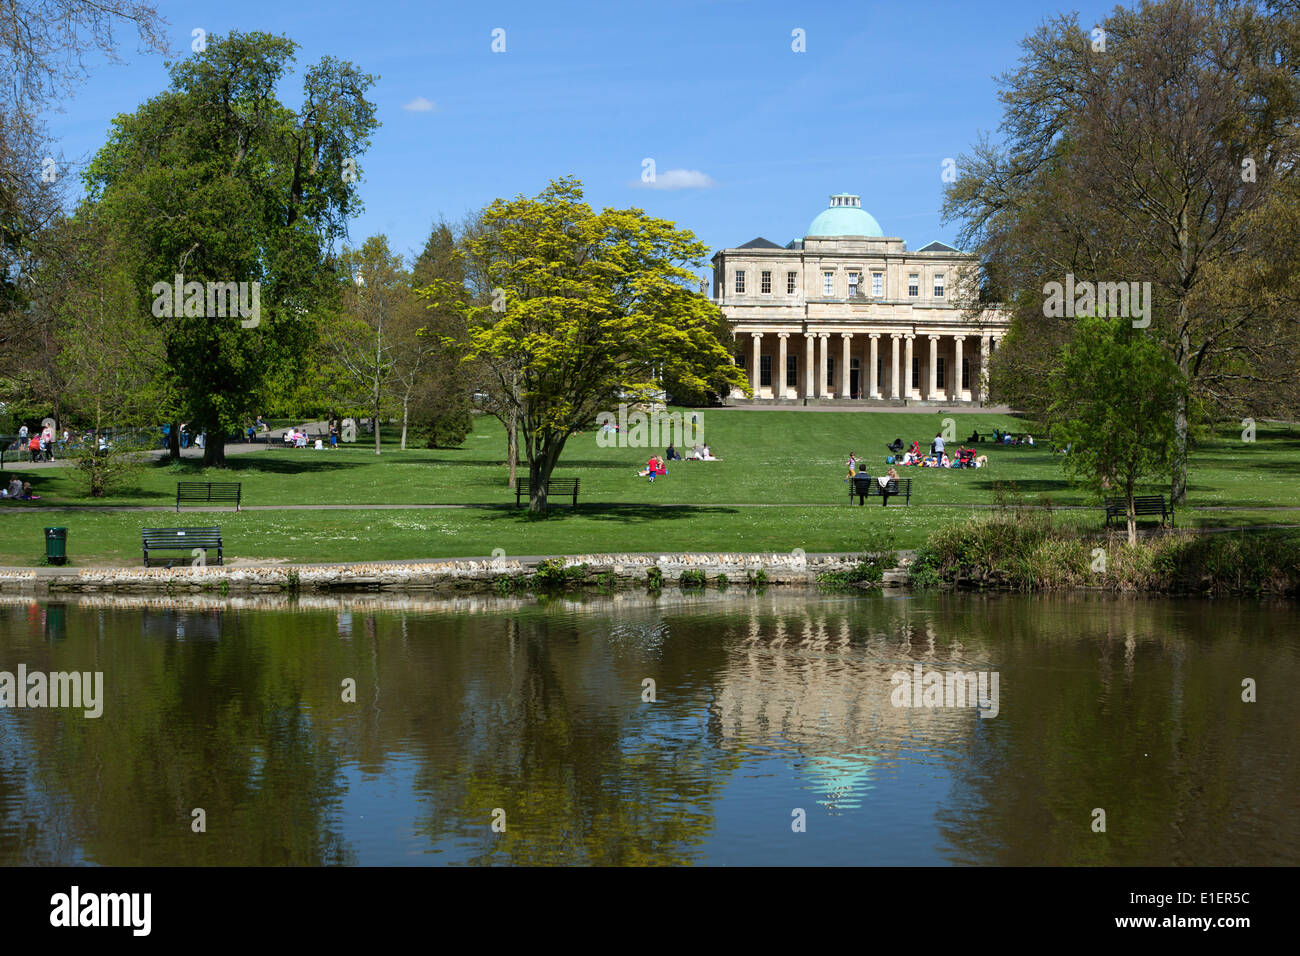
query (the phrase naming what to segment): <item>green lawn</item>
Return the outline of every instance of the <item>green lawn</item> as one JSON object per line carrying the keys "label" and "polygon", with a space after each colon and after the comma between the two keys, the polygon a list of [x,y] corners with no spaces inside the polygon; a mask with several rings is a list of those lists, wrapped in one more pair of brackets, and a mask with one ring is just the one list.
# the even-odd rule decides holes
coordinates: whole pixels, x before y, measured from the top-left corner
{"label": "green lawn", "polygon": [[[654,448],[598,448],[595,432],[576,436],[555,474],[583,479],[578,513],[561,506],[547,520],[531,520],[510,508],[515,497],[506,489],[503,430],[494,419],[479,418],[474,432],[459,449],[402,451],[389,442],[380,457],[361,443],[334,451],[278,449],[230,458],[230,470],[207,472],[191,463],[151,465],[130,487],[96,503],[85,499],[67,468],[16,473],[33,484],[42,501],[0,504],[0,564],[29,565],[41,560],[44,525],[66,526],[73,564],[138,564],[140,527],[216,523],[224,529],[228,558],[333,561],[485,555],[498,547],[513,555],[595,551],[857,549],[869,528],[889,525],[902,548],[918,545],[930,530],[971,515],[970,504],[991,504],[995,482],[1012,482],[1030,503],[1044,495],[1057,505],[1090,505],[1093,499],[1066,481],[1058,457],[1045,448],[978,446],[990,459],[990,468],[971,470],[905,469],[915,482],[912,508],[848,507],[843,463],[851,450],[883,469],[886,443],[897,437],[929,444],[942,416],[872,412],[801,412],[708,409],[701,412],[705,437],[722,462],[672,462],[668,476],[651,483],[634,475]],[[1300,428],[1261,425],[1255,444],[1242,443],[1235,433],[1203,445],[1193,455],[1189,505],[1300,506]],[[60,505],[170,505],[177,480],[241,480],[246,505],[464,503],[497,505],[494,509],[385,511],[368,510],[161,514],[57,510]],[[1190,511],[1178,514],[1182,526],[1227,526],[1300,522],[1300,513]],[[1025,426],[1006,415],[955,415],[958,438],[998,426],[1022,431]],[[1083,529],[1101,526],[1097,511],[1066,513]],[[773,505],[760,508],[727,507],[745,503]]]}

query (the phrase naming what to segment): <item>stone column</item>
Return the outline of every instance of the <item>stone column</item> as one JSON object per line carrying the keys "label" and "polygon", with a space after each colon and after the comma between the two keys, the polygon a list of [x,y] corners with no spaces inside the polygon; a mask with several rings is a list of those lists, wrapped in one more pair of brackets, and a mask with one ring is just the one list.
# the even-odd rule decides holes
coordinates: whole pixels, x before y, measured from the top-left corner
{"label": "stone column", "polygon": [[950,393],[955,401],[965,401],[969,398],[962,386],[963,345],[965,336],[957,335],[954,339],[954,383]]}
{"label": "stone column", "polygon": [[851,357],[851,346],[853,337],[853,333],[841,333],[842,343],[842,356],[840,380],[840,398],[851,398],[851,377],[850,373]]}
{"label": "stone column", "polygon": [[830,397],[828,386],[829,333],[819,333],[820,346],[819,351],[817,393],[819,397]]}
{"label": "stone column", "polygon": [[914,334],[908,333],[904,335],[905,343],[903,378],[903,398],[911,400],[915,384],[912,380],[913,350]]}
{"label": "stone column", "polygon": [[890,389],[890,397],[896,400],[900,398],[899,360],[900,360],[899,349],[900,334],[891,332],[891,366]]}
{"label": "stone column", "polygon": [[870,333],[869,363],[868,380],[869,386],[867,395],[873,399],[880,399],[880,392],[877,372],[878,356],[878,341],[880,337],[880,333]]}
{"label": "stone column", "polygon": [[936,388],[937,376],[938,342],[940,335],[929,335],[930,350],[929,363],[929,377],[927,385],[928,400],[939,400],[943,397]]}
{"label": "stone column", "polygon": [[774,369],[773,385],[774,389],[773,395],[774,399],[784,399],[786,394],[787,341],[789,333],[778,333],[778,368]]}
{"label": "stone column", "polygon": [[804,371],[804,378],[805,386],[803,398],[812,398],[816,396],[815,383],[815,364],[814,350],[815,340],[813,335],[809,332],[804,333],[806,352]]}
{"label": "stone column", "polygon": [[752,354],[753,358],[751,384],[753,388],[753,396],[755,400],[761,399],[761,340],[764,333],[756,332],[751,334],[753,347]]}
{"label": "stone column", "polygon": [[979,381],[978,386],[981,404],[986,403],[988,399],[988,369],[990,336],[984,334],[980,339]]}

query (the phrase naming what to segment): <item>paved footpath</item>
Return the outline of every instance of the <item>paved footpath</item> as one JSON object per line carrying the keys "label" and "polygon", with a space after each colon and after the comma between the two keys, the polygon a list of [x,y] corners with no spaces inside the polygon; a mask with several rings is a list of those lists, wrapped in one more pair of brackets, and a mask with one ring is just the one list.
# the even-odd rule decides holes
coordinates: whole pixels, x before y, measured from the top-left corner
{"label": "paved footpath", "polygon": [[[58,467],[66,467],[74,464],[76,460],[66,457],[58,458],[50,462],[32,462],[28,460],[11,460],[9,456],[19,453],[6,450],[3,471],[38,471]],[[262,451],[274,446],[264,443],[228,443],[225,448],[226,455],[239,455]],[[204,452],[202,448],[192,445],[180,451],[181,457],[187,459],[202,459]],[[155,449],[148,450],[147,455],[156,458],[160,458],[168,454],[167,449]]]}
{"label": "paved footpath", "polygon": [[[240,509],[245,512],[391,510],[518,510],[514,503],[330,503],[322,504],[244,505]],[[841,503],[792,502],[736,503],[714,502],[693,503],[615,502],[598,502],[578,506],[578,513],[607,510],[636,509],[680,510],[718,508],[749,509],[774,508],[836,508],[855,507]],[[24,505],[11,510],[50,512],[91,512],[114,513],[145,512],[176,512],[175,505],[137,506],[51,505]],[[1200,512],[1300,512],[1300,506],[1226,506],[1200,506],[1184,510]],[[908,507],[915,509],[965,509],[985,511],[998,509],[998,505],[973,503],[928,503]],[[1101,510],[1099,505],[1026,505],[1020,510],[1084,511]],[[190,507],[180,513],[235,513],[233,508],[207,509]],[[559,504],[554,507],[559,512],[571,510],[569,505]]]}

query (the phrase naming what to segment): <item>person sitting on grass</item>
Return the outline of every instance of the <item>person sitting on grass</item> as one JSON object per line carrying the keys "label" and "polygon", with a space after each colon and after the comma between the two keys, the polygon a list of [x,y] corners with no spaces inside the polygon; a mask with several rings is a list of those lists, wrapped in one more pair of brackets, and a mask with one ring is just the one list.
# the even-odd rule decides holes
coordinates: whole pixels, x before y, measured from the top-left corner
{"label": "person sitting on grass", "polygon": [[648,460],[646,468],[638,472],[638,477],[648,477],[652,483],[657,475],[666,475],[666,469],[662,460],[655,456],[653,456]]}
{"label": "person sitting on grass", "polygon": [[33,493],[30,482],[23,482],[21,487],[22,493],[19,497],[23,500],[39,500],[40,496]]}
{"label": "person sitting on grass", "polygon": [[980,442],[980,437],[977,429],[974,429],[972,434],[967,440],[967,444],[974,444]]}
{"label": "person sitting on grass", "polygon": [[720,461],[721,459],[714,457],[708,445],[706,443],[703,447],[701,460],[708,461]]}
{"label": "person sitting on grass", "polygon": [[681,461],[682,458],[675,448],[674,444],[670,442],[665,454],[666,461]]}

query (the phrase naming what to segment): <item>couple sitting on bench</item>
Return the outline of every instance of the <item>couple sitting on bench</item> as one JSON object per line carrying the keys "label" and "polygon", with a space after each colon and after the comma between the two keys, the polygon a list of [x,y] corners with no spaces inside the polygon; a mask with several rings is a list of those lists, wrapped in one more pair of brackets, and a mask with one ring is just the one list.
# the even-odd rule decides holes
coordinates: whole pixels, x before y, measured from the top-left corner
{"label": "couple sitting on bench", "polygon": [[891,466],[886,475],[873,477],[860,472],[854,476],[850,500],[855,492],[858,496],[860,505],[864,503],[864,498],[871,494],[870,484],[876,484],[877,492],[882,499],[882,506],[886,506],[890,496],[898,494],[898,484],[899,476],[896,470]]}

